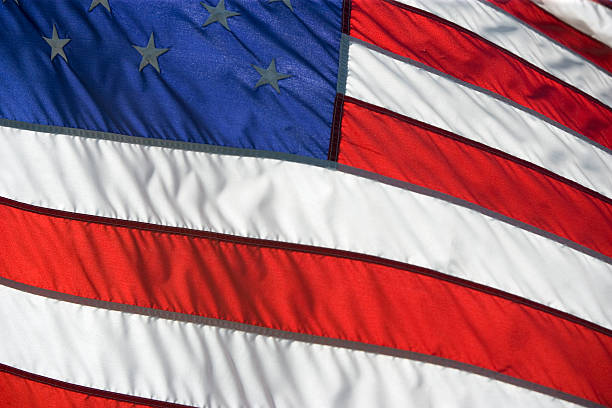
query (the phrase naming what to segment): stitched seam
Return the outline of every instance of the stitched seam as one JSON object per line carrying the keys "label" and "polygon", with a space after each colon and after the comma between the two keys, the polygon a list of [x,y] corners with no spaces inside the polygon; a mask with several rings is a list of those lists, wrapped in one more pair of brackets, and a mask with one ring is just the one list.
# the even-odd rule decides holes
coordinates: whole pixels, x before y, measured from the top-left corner
{"label": "stitched seam", "polygon": [[329,152],[328,156],[328,160],[336,162],[338,161],[339,151],[341,136],[341,128],[343,112],[344,98],[344,94],[336,94],[335,102],[334,117],[332,128],[332,134],[330,140]]}
{"label": "stitched seam", "polygon": [[350,32],[350,27],[352,0],[343,0],[342,19],[342,33],[347,34]]}
{"label": "stitched seam", "polygon": [[[16,290],[66,302],[134,314],[201,325],[207,325],[225,329],[252,333],[282,339],[341,348],[351,350],[390,356],[418,361],[456,369],[490,378],[588,407],[602,407],[598,403],[525,380],[509,376],[499,372],[455,360],[404,350],[358,342],[271,329],[265,327],[253,326],[235,322],[213,319],[173,312],[167,312],[136,306],[88,299],[39,288],[2,278],[0,278],[0,285],[12,288]],[[183,408],[186,406],[170,403],[160,402],[156,406],[174,408]],[[29,373],[0,364],[0,371],[18,370],[25,375]],[[59,384],[71,385],[58,380]],[[101,394],[108,392],[100,390]],[[48,379],[53,382],[57,380]]]}
{"label": "stitched seam", "polygon": [[558,129],[577,138],[578,139],[607,154],[612,155],[612,149],[556,121],[533,109],[527,107],[509,98],[494,92],[486,88],[467,82],[415,60],[393,52],[379,46],[354,37],[350,37],[350,41],[356,44],[359,44],[373,51],[384,55],[395,60],[426,71],[437,76],[453,82],[459,86],[467,88],[495,99],[498,101],[515,109],[521,111]]}
{"label": "stitched seam", "polygon": [[[586,254],[597,258],[612,265],[612,259],[596,251],[532,226],[468,201],[461,199],[401,180],[388,177],[365,170],[352,167],[329,160],[315,159],[287,154],[280,154],[286,158],[270,157],[266,151],[251,151],[247,149],[229,148],[204,145],[205,153],[210,146],[215,151],[211,154],[230,155],[237,155],[245,157],[266,158],[315,166],[338,171],[389,185],[420,194],[429,196],[470,209],[527,231],[532,232],[561,243]],[[48,125],[36,125],[20,122],[16,128],[21,129],[40,131],[35,130]],[[117,141],[121,143],[149,145],[140,141],[145,138],[127,136],[135,141]],[[14,121],[0,119],[0,124]],[[98,139],[94,136],[75,136],[88,138]],[[65,129],[79,131],[79,129],[65,128]],[[70,133],[65,133],[69,136],[74,136]],[[235,151],[227,153],[226,150]],[[254,155],[248,155],[254,152]]]}
{"label": "stitched seam", "polygon": [[[608,110],[612,111],[611,107],[593,96],[568,83],[517,55],[481,36],[459,25],[436,15],[415,7],[400,3],[395,0],[380,0],[395,6],[426,17],[457,30],[467,34],[478,40],[482,41],[494,47],[509,56],[516,59],[527,66],[552,80],[569,89],[584,96]],[[583,59],[584,57],[575,53],[547,36],[546,38]],[[506,11],[501,10],[504,14],[509,15]],[[496,9],[498,9],[496,6],[490,5]],[[603,71],[599,67],[599,71]],[[515,20],[517,19],[512,16]]]}
{"label": "stitched seam", "polygon": [[234,147],[212,145],[200,143],[187,142],[128,135],[85,129],[74,128],[51,125],[46,125],[13,120],[4,118],[0,118],[0,126],[30,131],[60,134],[68,136],[78,137],[122,143],[181,150],[233,156],[244,156],[267,159],[280,160],[313,165],[318,167],[333,168],[336,164],[325,159],[321,159],[287,153]]}
{"label": "stitched seam", "polygon": [[422,267],[401,262],[364,254],[349,251],[276,241],[203,231],[123,220],[50,209],[22,203],[2,197],[0,197],[0,204],[26,211],[53,217],[125,228],[129,228],[168,234],[182,235],[194,238],[209,239],[241,245],[249,245],[262,248],[278,249],[331,257],[341,258],[393,268],[423,275],[455,284],[474,290],[491,295],[547,313],[580,325],[608,336],[612,337],[612,330],[573,315],[504,291]]}
{"label": "stitched seam", "polygon": [[191,408],[191,406],[184,405],[163,401],[158,401],[141,397],[117,393],[74,384],[31,373],[0,363],[0,372],[4,372],[28,380],[73,392],[106,399],[129,403],[161,408]]}
{"label": "stitched seam", "polygon": [[351,103],[360,106],[364,108],[393,118],[416,126],[478,149],[497,156],[533,170],[545,176],[552,178],[565,184],[570,187],[589,195],[607,204],[612,205],[612,199],[596,191],[590,189],[576,182],[535,164],[486,145],[423,122],[376,105],[371,104],[349,96],[345,96],[344,103]]}
{"label": "stitched seam", "polygon": [[[586,63],[591,65],[601,73],[609,77],[612,77],[612,72],[609,71],[572,48],[564,44],[533,26],[525,21],[500,7],[495,4],[490,0],[476,0],[487,7],[491,8],[497,12],[506,16],[531,31],[535,32],[547,40],[555,44],[559,47],[579,58],[585,61]],[[597,40],[592,37],[585,35],[587,37],[597,41]],[[531,0],[522,0],[526,2]],[[575,30],[579,32],[581,31]]]}

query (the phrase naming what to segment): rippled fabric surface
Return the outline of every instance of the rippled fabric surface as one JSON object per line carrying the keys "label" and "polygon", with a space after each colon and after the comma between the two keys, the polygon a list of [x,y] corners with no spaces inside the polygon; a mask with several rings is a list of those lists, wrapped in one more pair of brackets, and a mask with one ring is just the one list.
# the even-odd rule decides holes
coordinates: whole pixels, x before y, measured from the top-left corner
{"label": "rippled fabric surface", "polygon": [[[0,15],[0,28],[11,36],[10,41],[0,41],[0,100],[12,102],[0,104],[0,117],[13,120],[110,132],[138,136],[285,152],[321,158],[327,157],[336,85],[341,12],[341,0],[319,0],[308,5],[296,2],[293,11],[282,2],[269,2],[250,0],[226,0],[225,9],[238,15],[226,18],[228,30],[219,21],[203,26],[212,14],[199,2],[156,0],[115,0],[110,3],[111,13],[101,4],[89,11],[89,2],[42,0],[5,4]],[[169,49],[157,57],[160,73],[150,64],[140,69],[142,56],[133,46],[146,47],[152,32],[156,49]],[[291,76],[278,81],[280,94],[269,84],[255,88],[261,77],[254,66],[266,69],[274,59],[278,73]],[[67,61],[57,54],[51,61],[51,49],[43,37],[52,38],[55,25],[58,39],[71,39],[63,48]],[[215,6],[217,1],[208,0],[209,7]]]}

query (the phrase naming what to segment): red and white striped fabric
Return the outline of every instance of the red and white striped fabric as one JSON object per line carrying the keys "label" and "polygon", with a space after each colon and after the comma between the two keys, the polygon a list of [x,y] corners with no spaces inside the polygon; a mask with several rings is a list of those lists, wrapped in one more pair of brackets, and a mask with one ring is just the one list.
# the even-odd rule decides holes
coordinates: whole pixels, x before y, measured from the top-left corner
{"label": "red and white striped fabric", "polygon": [[224,151],[193,151],[2,126],[0,136],[0,398],[3,406],[188,407],[491,407],[612,406],[612,38],[612,11],[604,1],[576,0],[567,4],[552,0],[346,0],[335,117],[337,127],[330,145],[330,160],[323,165]]}

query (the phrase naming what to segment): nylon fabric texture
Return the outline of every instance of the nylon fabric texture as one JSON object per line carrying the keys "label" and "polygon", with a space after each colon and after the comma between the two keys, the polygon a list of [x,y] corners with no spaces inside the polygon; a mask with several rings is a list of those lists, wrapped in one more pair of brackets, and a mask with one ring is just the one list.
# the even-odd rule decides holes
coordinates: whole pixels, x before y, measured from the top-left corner
{"label": "nylon fabric texture", "polygon": [[611,0],[360,0],[106,0],[58,1],[1,0],[0,5],[0,341],[0,405],[109,408],[360,407],[612,407],[612,53],[606,27],[612,26]]}
{"label": "nylon fabric texture", "polygon": [[612,10],[594,1],[582,0],[571,0],[562,2],[547,0],[532,0],[538,5],[568,24],[609,46],[612,47]]}
{"label": "nylon fabric texture", "polygon": [[[0,117],[20,121],[109,132],[144,137],[286,152],[319,158],[326,158],[332,119],[338,56],[341,0],[316,0],[316,7],[300,7],[298,15],[282,4],[248,0],[227,0],[227,8],[240,16],[228,19],[229,32],[220,23],[202,27],[209,13],[200,1],[136,0],[113,0],[110,14],[101,5],[91,11],[71,1],[39,0],[20,2],[19,7],[4,7],[0,15],[0,27],[11,34],[12,41],[0,41],[0,57],[3,67],[0,83],[4,103],[0,104]],[[254,89],[260,76],[253,66],[267,68],[273,60],[280,72],[292,76],[281,82],[282,91],[278,95],[271,86]],[[152,33],[157,47],[169,50],[158,58],[159,72],[150,65],[139,69],[140,56],[133,46],[145,46]],[[54,26],[60,38],[71,38],[65,48],[67,62],[60,58],[49,61],[48,47],[41,37],[50,37]],[[256,111],[237,109],[235,101],[259,107]]]}
{"label": "nylon fabric texture", "polygon": [[592,96],[609,106],[612,106],[612,78],[609,74],[587,60],[552,41],[547,37],[497,8],[481,0],[471,1],[439,0],[400,0],[399,2],[428,12],[465,28],[541,68],[545,71]]}
{"label": "nylon fabric texture", "polygon": [[150,405],[136,404],[129,402],[90,395],[86,393],[73,391],[38,381],[32,380],[9,373],[5,372],[0,372],[0,395],[2,395],[2,400],[4,408],[61,408],[74,407],[107,408],[147,408],[155,405]]}
{"label": "nylon fabric texture", "polygon": [[523,22],[592,62],[608,72],[612,72],[612,48],[579,31],[538,6],[532,0],[524,0],[519,2],[513,1],[508,2],[495,0],[487,0],[496,6],[501,8],[505,11],[514,16]]}
{"label": "nylon fabric texture", "polygon": [[[359,41],[351,39],[349,43],[346,95],[376,105],[468,138],[533,163],[606,196],[612,199],[612,154],[597,147],[545,121],[482,92],[477,91],[402,60],[382,53]],[[436,100],[435,105],[428,100],[432,97]]]}
{"label": "nylon fabric texture", "polygon": [[[432,407],[458,406],[471,407],[489,407],[492,402],[501,407],[513,407],[517,402],[532,407],[570,407],[574,404],[515,386],[451,368],[369,353],[270,337],[227,329],[167,320],[91,307],[50,299],[0,286],[0,331],[8,347],[0,348],[0,362],[35,373],[82,385],[165,401],[200,406],[274,405],[284,407],[310,407],[325,406],[368,407],[379,404],[402,407],[407,403],[418,405],[426,401]],[[31,339],[32,348],[22,342],[23,337]],[[273,396],[268,392],[273,386],[276,391]],[[239,356],[241,364],[234,363]],[[432,386],[437,392],[429,393]]]}
{"label": "nylon fabric texture", "polygon": [[[577,91],[561,81],[551,77],[537,68],[475,35],[449,23],[408,8],[403,8],[401,3],[392,3],[387,0],[352,0],[350,36],[378,46],[393,53],[419,62],[450,76],[495,93],[549,118],[608,148],[612,148],[612,109]],[[393,19],[397,24],[384,24]]]}
{"label": "nylon fabric texture", "polygon": [[[2,277],[36,287],[88,298],[218,319],[291,332],[351,341],[440,357],[483,368],[530,382],[578,395],[583,391],[592,397],[593,389],[606,390],[606,370],[600,363],[612,348],[612,336],[522,303],[441,279],[411,266],[402,268],[325,252],[318,248],[289,248],[267,242],[242,242],[235,236],[216,237],[196,236],[197,232],[160,232],[152,225],[143,225],[139,228],[101,224],[32,213],[0,204],[0,215],[5,221],[5,228],[0,230],[12,242],[0,257]],[[556,367],[553,373],[548,373],[548,367]],[[534,364],[523,365],[525,358]],[[53,239],[54,234],[67,239]]]}
{"label": "nylon fabric texture", "polygon": [[612,265],[545,237],[445,200],[331,169],[284,161],[185,151],[69,136],[47,134],[15,129],[4,129],[0,141],[0,196],[38,206],[79,213],[263,239],[352,251],[407,263],[466,279],[512,293],[594,322],[608,328],[612,327],[609,304],[612,285]]}
{"label": "nylon fabric texture", "polygon": [[[609,238],[612,227],[612,201],[597,197],[544,173],[483,149],[455,136],[383,110],[356,100],[346,99],[343,108],[342,137],[338,162],[397,179],[404,180],[469,201],[579,243],[612,257],[612,242]],[[522,200],[527,195],[530,201]]]}

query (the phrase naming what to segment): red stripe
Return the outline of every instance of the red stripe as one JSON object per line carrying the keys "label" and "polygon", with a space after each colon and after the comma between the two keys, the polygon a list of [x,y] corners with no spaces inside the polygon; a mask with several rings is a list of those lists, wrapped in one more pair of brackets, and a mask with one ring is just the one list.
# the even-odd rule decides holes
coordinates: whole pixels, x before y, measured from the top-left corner
{"label": "red stripe", "polygon": [[535,309],[599,332],[612,338],[612,330],[562,311],[504,291],[467,280],[422,267],[388,259],[360,253],[336,249],[245,237],[205,231],[125,220],[64,211],[35,206],[0,197],[0,205],[5,205],[38,214],[92,223],[156,232],[181,235],[197,238],[202,238],[229,243],[255,246],[261,248],[269,248],[314,254],[318,255],[342,258],[370,264],[374,264],[418,274],[442,280],[516,303]]}
{"label": "red stripe", "polygon": [[[577,53],[612,74],[612,48],[605,44],[585,34],[564,22],[535,4],[529,0],[487,0],[530,26]],[[600,3],[605,5],[604,1]]]}
{"label": "red stripe", "polygon": [[612,384],[606,379],[612,364],[612,337],[533,308],[476,290],[431,277],[369,262],[305,252],[255,246],[203,238],[85,222],[37,214],[4,205],[0,207],[0,236],[4,237],[3,250],[0,254],[0,269],[3,277],[38,287],[89,298],[205,316],[288,331],[361,342],[437,356],[485,368],[600,403],[612,403]]}
{"label": "red stripe", "polygon": [[461,80],[497,93],[564,125],[608,148],[612,148],[612,110],[594,99],[563,83],[515,56],[479,37],[450,23],[410,7],[386,0],[352,0],[350,35],[390,51],[415,60]]}
{"label": "red stripe", "polygon": [[173,404],[99,390],[80,386],[29,373],[4,365],[0,363],[0,399],[3,408],[56,408],[77,407],[100,408],[146,408],[150,407],[169,408],[182,408],[186,406]]}
{"label": "red stripe", "polygon": [[534,169],[472,145],[462,142],[462,138],[402,116],[381,109],[350,98],[346,98],[344,109],[338,162],[422,186],[466,200],[570,240],[608,256],[612,257],[612,203],[600,199]]}

